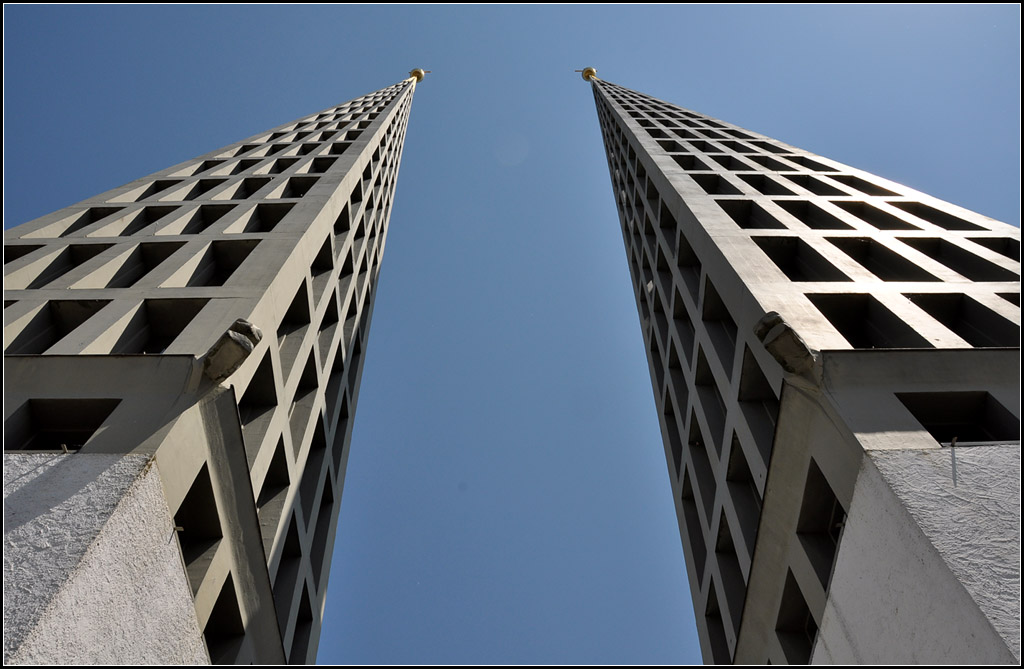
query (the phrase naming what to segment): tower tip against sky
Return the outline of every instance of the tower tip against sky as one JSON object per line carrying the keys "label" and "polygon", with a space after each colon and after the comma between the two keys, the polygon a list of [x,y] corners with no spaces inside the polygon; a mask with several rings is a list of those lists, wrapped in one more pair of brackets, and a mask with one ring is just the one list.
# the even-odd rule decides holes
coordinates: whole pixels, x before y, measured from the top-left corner
{"label": "tower tip against sky", "polygon": [[780,141],[595,78],[592,86],[641,323],[704,660],[718,663],[1020,663],[1020,418],[1019,414],[1020,230]]}

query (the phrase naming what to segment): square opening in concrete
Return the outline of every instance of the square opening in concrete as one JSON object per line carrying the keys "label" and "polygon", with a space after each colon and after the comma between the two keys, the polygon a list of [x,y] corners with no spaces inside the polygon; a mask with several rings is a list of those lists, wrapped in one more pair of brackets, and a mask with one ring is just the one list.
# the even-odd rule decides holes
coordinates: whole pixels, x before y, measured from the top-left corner
{"label": "square opening in concrete", "polygon": [[838,237],[827,239],[833,244],[873,274],[884,281],[938,281],[940,280],[900,254],[872,238]]}
{"label": "square opening in concrete", "polygon": [[120,288],[131,287],[183,246],[185,242],[150,242],[140,244],[128,252],[118,257],[74,284],[73,288]]}
{"label": "square opening in concrete", "polygon": [[762,140],[755,140],[750,142],[751,145],[763,151],[779,154],[788,152],[786,149],[770,142]]}
{"label": "square opening in concrete", "polygon": [[[712,435],[712,443],[716,452],[720,455],[726,414],[726,408],[716,381],[705,356],[704,350],[699,346],[694,380],[696,392]],[[691,438],[694,434],[695,422],[691,427]]]}
{"label": "square opening in concrete", "polygon": [[184,563],[193,594],[197,593],[212,562],[223,535],[219,518],[218,507],[212,486],[208,466],[205,462],[174,515],[174,521],[176,526]]}
{"label": "square opening in concrete", "polygon": [[789,174],[784,178],[789,180],[816,195],[825,196],[842,196],[848,194],[843,191],[828,184],[816,177],[805,174]]}
{"label": "square opening in concrete", "polygon": [[326,433],[323,418],[318,416],[309,450],[303,463],[301,479],[299,485],[299,493],[300,503],[307,530],[311,530],[312,514],[321,480],[326,479]]}
{"label": "square opening in concrete", "polygon": [[190,201],[201,197],[225,183],[227,179],[201,179],[182,191],[178,191],[160,199],[167,200],[173,200]]}
{"label": "square opening in concrete", "polygon": [[351,142],[336,142],[331,144],[328,150],[328,155],[341,155],[351,146]]}
{"label": "square opening in concrete", "polygon": [[933,348],[928,340],[901,320],[873,296],[865,294],[807,294],[808,298],[851,345],[855,349],[884,348]]}
{"label": "square opening in concrete", "polygon": [[310,301],[306,281],[302,280],[287,310],[283,316],[277,331],[279,353],[283,378],[287,381],[291,372],[311,321]]}
{"label": "square opening in concrete", "polygon": [[964,230],[969,231],[984,230],[985,228],[956,216],[919,202],[888,202],[893,206],[903,210],[921,219],[947,230]]}
{"label": "square opening in concrete", "polygon": [[714,664],[731,664],[732,656],[730,652],[716,586],[714,578],[713,577],[708,591],[707,603],[705,609],[705,620],[711,651],[711,659]]}
{"label": "square opening in concrete", "polygon": [[41,244],[19,244],[9,243],[5,240],[3,251],[4,263],[5,265],[43,247]]}
{"label": "square opening in concrete", "polygon": [[718,174],[689,174],[690,178],[694,180],[708,195],[736,195],[741,194],[741,190],[723,176]]}
{"label": "square opening in concrete", "polygon": [[337,157],[319,157],[313,159],[308,165],[308,173],[313,174],[318,174],[327,172],[330,167],[336,162]]}
{"label": "square opening in concrete", "polygon": [[204,636],[212,664],[234,664],[245,640],[245,630],[240,611],[238,597],[233,584],[233,577],[229,574],[222,587],[204,630]]}
{"label": "square opening in concrete", "polygon": [[265,554],[269,555],[279,526],[290,486],[290,477],[283,439],[279,439],[267,471],[257,496],[256,504]]}
{"label": "square opening in concrete", "polygon": [[684,283],[694,304],[698,303],[702,266],[697,255],[681,230],[680,229],[676,243],[676,262]]}
{"label": "square opening in concrete", "polygon": [[257,245],[259,240],[247,239],[228,241],[214,241],[194,257],[184,262],[179,270],[161,285],[164,287],[183,286],[193,287],[202,286],[223,286]]}
{"label": "square opening in concrete", "polygon": [[721,578],[721,584],[728,610],[728,616],[722,619],[730,623],[731,629],[731,636],[735,639],[739,630],[746,593],[746,581],[739,563],[738,550],[733,538],[730,528],[727,515],[724,511],[719,516],[719,526],[718,535],[715,542],[715,554]]}
{"label": "square opening in concrete", "polygon": [[730,448],[727,465],[726,481],[730,497],[739,522],[739,531],[747,548],[747,558],[751,560],[759,524],[762,502],[762,498],[752,474],[742,444],[734,433]]}
{"label": "square opening in concrete", "polygon": [[310,350],[302,370],[296,390],[292,400],[289,415],[290,429],[294,454],[297,460],[316,402],[316,398],[319,385],[313,350]]}
{"label": "square opening in concrete", "polygon": [[24,238],[47,238],[66,237],[123,210],[125,207],[92,207],[83,211],[73,213],[52,224],[47,225],[36,231],[23,234]]}
{"label": "square opening in concrete", "polygon": [[[106,244],[75,244],[66,246],[48,260],[35,262],[20,270],[5,277],[4,283],[6,289],[35,289],[44,287],[74,269],[95,257],[114,245]],[[30,279],[31,274],[36,272],[35,277]]]}
{"label": "square opening in concrete", "polygon": [[740,228],[747,229],[784,229],[785,225],[774,217],[759,204],[750,200],[715,200],[716,204],[721,207]]}
{"label": "square opening in concrete", "polygon": [[250,170],[262,162],[262,159],[256,158],[240,160],[230,169],[229,174],[234,175],[240,174]]}
{"label": "square opening in concrete", "polygon": [[255,373],[241,394],[238,403],[238,408],[247,457],[250,464],[254,461],[278,403],[273,369],[270,353],[266,352]]}
{"label": "square opening in concrete", "polygon": [[674,478],[678,477],[682,462],[682,444],[679,426],[676,418],[677,412],[671,393],[666,395],[663,412],[662,423],[665,427],[667,432],[669,448],[672,459],[672,474]]}
{"label": "square opening in concrete", "polygon": [[688,444],[689,459],[693,476],[696,482],[704,512],[704,516],[708,523],[711,521],[717,487],[714,472],[709,454],[709,446],[706,442],[695,412],[691,411],[689,425]]}
{"label": "square opening in concrete", "polygon": [[861,220],[881,230],[919,230],[920,228],[898,217],[866,203],[853,201],[833,201],[830,203],[844,210]]}
{"label": "square opening in concrete", "polygon": [[319,303],[331,281],[331,277],[334,267],[334,257],[332,245],[332,236],[329,232],[312,262],[310,269],[312,275],[313,291],[314,298]]}
{"label": "square opening in concrete", "polygon": [[30,399],[13,412],[4,422],[4,451],[38,451],[66,453],[79,451],[99,429],[119,404],[121,399],[99,399],[95,398],[61,399]]}
{"label": "square opening in concrete", "polygon": [[273,590],[278,623],[282,639],[285,638],[289,621],[296,597],[296,586],[300,585],[305,590],[305,579],[300,579],[302,553],[300,540],[297,526],[298,520],[293,514],[281,550],[280,560],[273,581]]}
{"label": "square opening in concrete", "polygon": [[746,423],[754,439],[764,467],[768,465],[772,451],[775,429],[780,409],[779,399],[757,362],[751,350],[745,345],[738,392],[738,402]]}
{"label": "square opening in concrete", "polygon": [[107,237],[128,236],[136,234],[144,230],[154,223],[177,209],[178,205],[168,205],[164,206],[148,206],[117,218],[110,223],[100,226],[87,234],[91,237]]}
{"label": "square opening in concrete", "polygon": [[725,147],[725,148],[740,154],[756,154],[760,153],[757,149],[745,143],[734,141],[736,140],[727,140],[719,142],[721,146]]}
{"label": "square opening in concrete", "polygon": [[[349,422],[350,417],[347,396],[343,395],[341,399],[340,407],[337,411],[337,418],[335,422],[333,431],[334,435],[331,444],[331,457],[334,467],[336,479],[340,486],[343,481],[344,473],[342,465],[345,460],[345,445],[348,434]],[[333,407],[328,407],[328,411],[334,412]]]}
{"label": "square opening in concrete", "polygon": [[785,155],[781,157],[811,171],[822,172],[833,172],[837,171],[837,168],[828,166],[814,160],[804,155],[798,155]]}
{"label": "square opening in concrete", "polygon": [[292,167],[298,162],[299,158],[277,158],[272,163],[268,173],[275,174],[283,173]]}
{"label": "square opening in concrete", "polygon": [[226,232],[237,233],[263,233],[273,231],[275,228],[294,206],[294,203],[261,203],[247,213],[243,215],[240,221],[231,225]]}
{"label": "square opening in concrete", "polygon": [[695,335],[695,329],[689,314],[688,308],[683,299],[682,294],[678,289],[674,289],[672,312],[674,330],[677,336],[688,368],[692,363]]}
{"label": "square opening in concrete", "polygon": [[707,164],[692,154],[682,154],[680,155],[672,155],[673,160],[683,169],[689,171],[710,171],[711,169]]}
{"label": "square opening in concrete", "polygon": [[851,281],[848,277],[828,261],[810,245],[798,237],[768,236],[755,236],[751,238],[791,281],[806,282],[820,282]]}
{"label": "square opening in concrete", "polygon": [[339,313],[337,305],[337,297],[336,292],[329,294],[327,309],[318,326],[318,345],[321,364],[326,364],[331,352],[335,347],[335,335],[338,329],[339,321]]}
{"label": "square opening in concrete", "polygon": [[211,226],[233,209],[235,205],[214,205],[201,205],[191,213],[184,216],[159,229],[155,234],[164,235],[188,235],[201,233]]}
{"label": "square opening in concrete", "polygon": [[293,638],[288,657],[289,664],[304,664],[310,661],[309,654],[314,620],[310,597],[303,582],[299,608],[297,613]]}
{"label": "square opening in concrete", "polygon": [[880,186],[853,175],[836,174],[834,175],[829,175],[830,178],[864,194],[875,196],[896,196],[897,194]]}
{"label": "square opening in concrete", "polygon": [[897,397],[916,419],[940,444],[949,445],[955,439],[957,445],[971,443],[1020,443],[1020,420],[986,391],[960,391],[956,392],[896,393]]}
{"label": "square opening in concrete", "polygon": [[274,197],[283,199],[300,198],[304,197],[316,183],[319,177],[296,177],[289,177],[282,188],[277,189],[268,197]]}
{"label": "square opening in concrete", "polygon": [[269,177],[251,177],[242,180],[240,184],[232,191],[228,195],[225,199],[246,199],[251,197],[272,181]]}
{"label": "square opening in concrete", "polygon": [[831,486],[813,459],[811,459],[804,487],[797,527],[798,538],[823,588],[827,592],[838,547],[846,517],[846,513],[836,496]]}
{"label": "square opening in concrete", "polygon": [[702,319],[709,337],[728,378],[732,378],[738,331],[736,324],[715,286],[708,277],[705,284]]}
{"label": "square opening in concrete", "polygon": [[770,171],[776,172],[791,171],[795,171],[796,168],[773,157],[765,155],[760,154],[756,155],[746,155],[744,158]]}
{"label": "square opening in concrete", "polygon": [[814,229],[837,230],[844,230],[853,229],[851,226],[817,205],[810,202],[799,200],[778,200],[773,202],[792,216],[808,227]]}
{"label": "square opening in concrete", "polygon": [[169,189],[181,183],[182,179],[162,179],[154,181],[140,191],[134,191],[132,194],[134,201],[140,201],[164,192]]}
{"label": "square opening in concrete", "polygon": [[739,174],[738,177],[760,193],[765,195],[784,196],[795,195],[795,193],[781,184],[780,182],[764,174]]}
{"label": "square opening in concrete", "polygon": [[1020,327],[972,298],[960,293],[946,294],[936,293],[910,294],[904,295],[949,329],[975,347],[1003,347],[1014,348],[1020,345]]}
{"label": "square opening in concrete", "polygon": [[968,237],[969,240],[1015,261],[1020,263],[1020,241],[1012,238],[994,237]]}
{"label": "square opening in concrete", "polygon": [[328,542],[334,509],[334,499],[333,486],[328,478],[325,483],[318,508],[310,553],[314,584],[314,588],[319,592],[324,575],[325,566],[328,562],[326,558],[328,551]]}
{"label": "square opening in concrete", "polygon": [[26,355],[41,354],[80,326],[108,304],[110,300],[51,300],[15,325],[5,328],[5,355]]}
{"label": "square opening in concrete", "polygon": [[916,238],[899,238],[902,242],[912,247],[972,281],[985,282],[1013,282],[1021,280],[1019,273],[1007,269],[980,257],[955,244],[944,239],[914,237]]}
{"label": "square opening in concrete", "polygon": [[708,156],[713,160],[727,170],[732,171],[752,171],[756,169],[755,167],[736,156],[731,154],[726,154],[718,155],[716,154]]}
{"label": "square opening in concrete", "polygon": [[178,299],[147,299],[138,307],[111,347],[110,354],[159,354],[165,351],[208,303],[209,299],[191,298]]}
{"label": "square opening in concrete", "polygon": [[776,634],[788,664],[809,664],[814,643],[818,631],[818,627],[796,580],[791,571],[787,569],[787,576],[780,604],[780,608],[776,624]]}
{"label": "square opening in concrete", "polygon": [[689,468],[684,468],[680,478],[682,487],[681,496],[682,516],[685,531],[689,541],[684,544],[692,552],[694,581],[699,588],[703,581],[707,555],[706,545],[690,475]]}

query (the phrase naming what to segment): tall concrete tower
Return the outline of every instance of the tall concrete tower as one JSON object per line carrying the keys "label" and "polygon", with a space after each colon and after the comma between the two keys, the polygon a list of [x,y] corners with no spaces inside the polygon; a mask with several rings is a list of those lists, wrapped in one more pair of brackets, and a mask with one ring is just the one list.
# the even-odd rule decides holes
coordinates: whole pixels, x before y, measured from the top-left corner
{"label": "tall concrete tower", "polygon": [[307,663],[316,655],[364,351],[413,93],[424,72],[415,69],[406,80],[151,175],[4,232],[4,663]]}
{"label": "tall concrete tower", "polygon": [[1020,662],[1020,419],[1019,414],[1020,230],[779,141],[600,80],[589,67],[582,76],[592,84],[647,353],[704,659],[716,663],[893,663]]}

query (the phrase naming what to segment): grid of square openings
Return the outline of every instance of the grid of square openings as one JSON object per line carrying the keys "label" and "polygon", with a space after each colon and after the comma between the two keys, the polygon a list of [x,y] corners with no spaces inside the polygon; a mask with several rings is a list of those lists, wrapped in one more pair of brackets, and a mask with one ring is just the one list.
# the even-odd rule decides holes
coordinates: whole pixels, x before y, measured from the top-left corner
{"label": "grid of square openings", "polygon": [[775,365],[757,342],[738,330],[733,310],[697,255],[684,227],[677,221],[603,101],[596,95],[609,164],[648,354],[673,486],[679,496],[681,530],[684,534],[693,588],[702,604],[716,662],[729,661],[739,626],[760,515],[762,494],[779,410],[778,370],[761,365]]}
{"label": "grid of square openings", "polygon": [[[111,300],[95,300],[95,291],[123,288],[143,289],[143,304],[121,338],[129,338],[134,329],[167,329],[152,315],[165,313],[195,316],[195,299],[169,299],[160,295],[161,288],[206,288],[227,285],[244,261],[258,258],[257,248],[267,232],[274,230],[294,206],[294,202],[263,198],[269,193],[261,188],[255,205],[212,200],[191,205],[127,204],[70,209],[54,223],[5,244],[5,290],[61,290],[60,300],[49,302],[22,319],[24,327],[5,350],[9,353],[43,353],[97,312],[93,305],[106,306]],[[379,260],[381,250],[375,243],[389,214],[398,162],[390,147],[402,147],[408,98],[400,114],[396,115],[353,197],[354,234],[357,240],[366,236],[371,253],[361,261],[353,259],[361,281]],[[403,90],[399,85],[381,95],[355,101],[320,114],[301,127],[370,123]],[[282,178],[286,189],[299,178],[309,185],[333,165],[338,156],[295,158]],[[131,345],[127,351],[120,344],[112,352],[158,352],[153,344]],[[253,179],[241,174],[224,179],[242,189]],[[69,300],[68,289],[89,290],[88,300]],[[129,193],[165,194],[168,189],[134,188]],[[273,159],[265,165],[271,168],[282,161]],[[84,304],[84,308],[69,308],[70,304]],[[131,200],[123,194],[112,199]],[[166,180],[158,179],[152,183],[165,185]],[[176,318],[183,328],[188,321]],[[158,339],[169,345],[165,335]],[[196,161],[199,168],[208,161]],[[372,169],[374,179],[366,178]],[[210,297],[201,291],[196,296]]]}
{"label": "grid of square openings", "polygon": [[[344,449],[350,434],[349,417],[354,408],[355,391],[368,329],[367,316],[380,263],[407,120],[408,100],[397,111],[332,228],[312,259],[308,274],[298,282],[289,306],[281,316],[273,346],[256,365],[250,381],[237,391],[246,451],[254,473],[254,490],[282,634],[291,659],[301,661],[307,649],[310,621],[318,616],[308,603],[321,601],[326,584],[324,552],[337,511],[334,501],[341,486],[347,454]],[[302,554],[310,555],[310,579],[303,567]]]}
{"label": "grid of square openings", "polygon": [[[919,322],[930,316],[943,327],[928,329],[948,341],[949,330],[972,346],[1014,346],[1019,338],[1019,319],[1007,303],[1018,291],[1007,283],[1019,285],[1019,241],[1007,226],[982,224],[909,198],[837,167],[829,167],[819,157],[800,154],[717,121],[605,83],[611,97],[656,141],[661,151],[700,187],[771,261],[779,272],[777,280],[803,284],[798,287],[852,347],[931,347],[930,338],[918,334],[897,315],[912,311]],[[598,96],[598,109],[613,140],[628,148],[608,158],[618,201],[639,201],[654,184],[626,183],[625,163],[635,157],[615,113]],[[834,282],[944,282],[947,293],[935,297],[948,307],[928,309],[913,289],[887,299],[888,307],[869,295],[849,294]],[[992,282],[985,305],[961,292],[966,282]],[[708,137],[708,133],[748,136],[746,141]],[[852,312],[860,314],[866,321],[841,316]],[[982,331],[993,331],[993,336],[979,336]]]}
{"label": "grid of square openings", "polygon": [[[308,661],[326,585],[327,546],[337,521],[337,504],[343,480],[356,386],[368,324],[365,320],[381,255],[409,106],[408,98],[401,105],[376,146],[361,149],[369,161],[361,181],[344,198],[343,213],[334,229],[316,229],[323,238],[298,281],[288,308],[279,317],[276,333],[268,332],[264,340],[272,343],[233,376],[259,523],[275,600],[275,609],[287,661],[294,664]],[[204,634],[214,660],[230,662],[244,630],[237,615],[236,594],[230,575],[206,573],[203,558],[221,538],[213,529],[194,541],[182,541],[194,588],[224,583]],[[204,491],[199,479],[193,489]]]}

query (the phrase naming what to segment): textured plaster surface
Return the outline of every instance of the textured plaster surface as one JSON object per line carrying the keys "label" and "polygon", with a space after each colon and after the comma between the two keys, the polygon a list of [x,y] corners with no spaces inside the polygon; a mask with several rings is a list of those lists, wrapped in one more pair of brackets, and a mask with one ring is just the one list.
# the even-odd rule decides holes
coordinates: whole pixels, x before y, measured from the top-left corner
{"label": "textured plaster surface", "polygon": [[1020,643],[1020,453],[1015,447],[972,447],[956,449],[957,482],[953,483],[950,449],[869,451],[863,463],[846,523],[812,662],[819,663],[1019,663]]}
{"label": "textured plaster surface", "polygon": [[[919,526],[1019,660],[1020,656],[1021,571],[1020,566],[1021,527],[1021,459],[1019,445],[1001,446],[919,450],[870,454],[880,472],[903,502]],[[953,458],[956,462],[956,482],[954,486]]]}
{"label": "textured plaster surface", "polygon": [[209,663],[173,532],[173,525],[157,472],[146,456],[18,454],[4,454],[4,663],[115,663]]}

